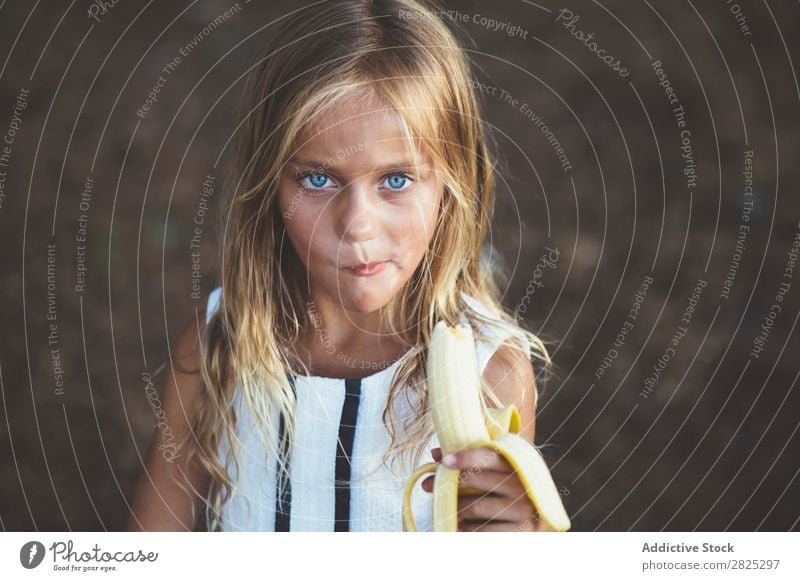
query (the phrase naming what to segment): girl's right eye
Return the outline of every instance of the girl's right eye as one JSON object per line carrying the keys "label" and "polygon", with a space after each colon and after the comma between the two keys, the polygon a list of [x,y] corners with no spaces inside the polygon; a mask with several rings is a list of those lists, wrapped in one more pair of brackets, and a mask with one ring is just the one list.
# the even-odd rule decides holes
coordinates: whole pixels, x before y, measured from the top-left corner
{"label": "girl's right eye", "polygon": [[[300,183],[302,187],[311,190],[323,189],[329,187],[335,187],[335,185],[331,179],[324,173],[315,173],[311,172],[300,177]],[[332,185],[328,185],[328,181],[330,181]]]}

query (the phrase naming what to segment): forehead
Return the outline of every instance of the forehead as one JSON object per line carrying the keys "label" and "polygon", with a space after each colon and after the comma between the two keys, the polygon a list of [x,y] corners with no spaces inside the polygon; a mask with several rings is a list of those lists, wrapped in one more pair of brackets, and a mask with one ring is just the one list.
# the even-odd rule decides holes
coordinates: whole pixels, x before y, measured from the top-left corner
{"label": "forehead", "polygon": [[298,135],[290,162],[295,165],[322,165],[326,168],[357,171],[368,170],[388,162],[401,161],[412,163],[416,152],[420,165],[428,160],[416,141],[410,142],[406,139],[401,116],[388,105],[374,97],[363,98],[344,98],[329,107],[304,128]]}

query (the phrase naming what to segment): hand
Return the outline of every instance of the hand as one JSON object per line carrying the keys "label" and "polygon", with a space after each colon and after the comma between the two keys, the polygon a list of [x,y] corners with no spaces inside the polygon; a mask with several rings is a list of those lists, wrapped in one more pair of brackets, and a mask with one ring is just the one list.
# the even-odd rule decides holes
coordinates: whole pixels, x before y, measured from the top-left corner
{"label": "hand", "polygon": [[[431,451],[434,460],[450,468],[462,469],[459,479],[459,489],[466,487],[474,488],[484,491],[480,496],[458,496],[458,531],[476,531],[537,532],[547,530],[545,523],[539,520],[534,506],[528,497],[522,483],[514,470],[502,455],[488,448],[480,448],[462,451],[449,455],[447,461],[443,461],[441,449],[436,447]],[[430,476],[422,482],[423,489],[432,493],[435,476]]]}

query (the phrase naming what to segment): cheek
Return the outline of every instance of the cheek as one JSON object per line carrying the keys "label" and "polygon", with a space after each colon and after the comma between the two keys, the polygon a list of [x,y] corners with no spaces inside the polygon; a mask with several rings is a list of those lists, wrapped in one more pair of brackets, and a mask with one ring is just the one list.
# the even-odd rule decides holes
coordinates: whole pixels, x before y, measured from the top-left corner
{"label": "cheek", "polygon": [[431,196],[418,199],[406,206],[400,211],[395,211],[390,222],[393,240],[397,247],[403,249],[403,253],[412,261],[414,268],[424,255],[433,236],[438,212],[438,201]]}
{"label": "cheek", "polygon": [[313,212],[309,212],[306,204],[289,190],[279,193],[279,207],[288,238],[304,265],[308,266],[308,261],[314,258],[314,247],[312,235],[315,227],[319,228],[318,217]]}
{"label": "cheek", "polygon": [[290,217],[284,216],[284,222],[288,238],[293,247],[300,258],[304,265],[307,265],[309,252],[309,236],[310,230],[303,223],[296,214]]}

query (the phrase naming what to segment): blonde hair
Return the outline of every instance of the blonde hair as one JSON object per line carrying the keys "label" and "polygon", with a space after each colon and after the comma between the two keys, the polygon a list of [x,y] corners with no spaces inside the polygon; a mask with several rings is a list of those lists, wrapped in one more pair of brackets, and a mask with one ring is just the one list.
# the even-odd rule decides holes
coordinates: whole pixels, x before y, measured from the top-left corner
{"label": "blonde hair", "polygon": [[[544,368],[551,364],[546,346],[536,335],[520,327],[501,307],[493,274],[481,259],[494,205],[494,168],[468,62],[454,32],[438,16],[433,4],[407,0],[351,0],[317,3],[286,15],[250,71],[238,115],[240,122],[228,204],[219,217],[222,237],[221,303],[201,336],[204,391],[193,422],[197,459],[212,478],[206,501],[208,529],[219,529],[223,505],[236,490],[229,471],[242,455],[233,400],[237,390],[248,406],[271,455],[280,459],[279,470],[287,471],[292,452],[285,461],[272,434],[272,412],[283,414],[289,443],[295,440],[295,398],[286,373],[308,372],[294,350],[301,331],[314,322],[308,308],[309,295],[303,266],[287,239],[277,200],[277,181],[303,129],[332,105],[352,96],[374,95],[400,116],[408,140],[417,140],[443,175],[444,193],[429,250],[409,281],[385,310],[388,326],[409,352],[398,364],[383,417],[391,442],[382,461],[414,451],[412,463],[416,464],[434,431],[426,403],[425,350],[434,324],[441,318],[455,325],[464,314],[481,338],[479,324],[499,326],[522,336]],[[401,393],[414,402],[411,413],[398,428],[395,405]],[[463,294],[481,301],[496,318],[487,318],[471,308]],[[489,387],[484,385],[485,397],[495,405],[502,405]],[[231,445],[224,459],[218,450],[223,439]]]}

